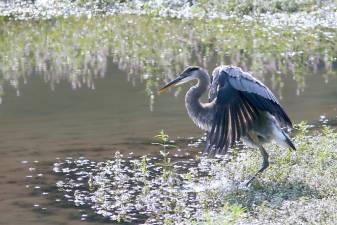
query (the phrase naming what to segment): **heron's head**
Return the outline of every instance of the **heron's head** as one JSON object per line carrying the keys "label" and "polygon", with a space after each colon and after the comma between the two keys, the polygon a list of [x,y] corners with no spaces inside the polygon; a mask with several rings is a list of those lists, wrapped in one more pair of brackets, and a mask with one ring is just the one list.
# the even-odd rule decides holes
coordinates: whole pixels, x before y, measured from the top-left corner
{"label": "heron's head", "polygon": [[189,66],[185,68],[183,72],[179,74],[177,78],[173,80],[168,83],[163,87],[159,90],[159,93],[162,93],[169,89],[171,87],[177,86],[185,83],[192,80],[197,78],[197,75],[201,72],[201,68],[196,66]]}

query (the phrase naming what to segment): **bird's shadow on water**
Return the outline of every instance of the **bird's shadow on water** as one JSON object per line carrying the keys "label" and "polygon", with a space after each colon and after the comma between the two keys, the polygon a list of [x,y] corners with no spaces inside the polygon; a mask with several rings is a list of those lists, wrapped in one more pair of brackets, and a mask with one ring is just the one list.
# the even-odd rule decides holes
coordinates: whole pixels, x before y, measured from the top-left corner
{"label": "bird's shadow on water", "polygon": [[301,198],[310,198],[321,199],[323,196],[316,191],[311,188],[304,183],[295,181],[293,182],[266,182],[260,183],[256,180],[251,187],[246,189],[240,188],[236,188],[229,192],[223,194],[224,200],[231,204],[237,204],[242,206],[249,212],[255,210],[256,206],[269,205],[270,207],[277,208],[281,207],[284,201],[294,201]]}

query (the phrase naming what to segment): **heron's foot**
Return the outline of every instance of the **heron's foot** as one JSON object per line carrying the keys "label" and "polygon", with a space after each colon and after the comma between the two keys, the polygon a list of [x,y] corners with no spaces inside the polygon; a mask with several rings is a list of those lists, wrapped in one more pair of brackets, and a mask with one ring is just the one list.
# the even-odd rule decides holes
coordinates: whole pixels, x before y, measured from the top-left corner
{"label": "heron's foot", "polygon": [[251,183],[250,185],[249,180],[247,180],[243,181],[243,182],[239,184],[238,188],[241,190],[245,190],[243,191],[248,190],[249,190]]}
{"label": "heron's foot", "polygon": [[240,188],[245,189],[247,189],[251,187],[252,182],[256,177],[257,176],[253,176],[253,177],[244,181],[240,184]]}
{"label": "heron's foot", "polygon": [[244,185],[248,188],[249,188],[254,180],[261,175],[264,170],[268,167],[268,164],[263,164],[262,168],[255,174],[249,179],[245,181],[244,181],[242,185]]}

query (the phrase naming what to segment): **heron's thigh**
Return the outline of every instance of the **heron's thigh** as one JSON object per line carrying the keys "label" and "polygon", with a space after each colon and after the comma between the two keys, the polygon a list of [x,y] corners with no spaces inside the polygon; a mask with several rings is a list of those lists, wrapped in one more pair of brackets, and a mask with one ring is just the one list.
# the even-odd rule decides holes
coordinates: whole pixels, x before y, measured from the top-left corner
{"label": "heron's thigh", "polygon": [[258,146],[247,136],[243,137],[241,139],[245,145],[247,145],[249,147],[253,148],[257,148]]}

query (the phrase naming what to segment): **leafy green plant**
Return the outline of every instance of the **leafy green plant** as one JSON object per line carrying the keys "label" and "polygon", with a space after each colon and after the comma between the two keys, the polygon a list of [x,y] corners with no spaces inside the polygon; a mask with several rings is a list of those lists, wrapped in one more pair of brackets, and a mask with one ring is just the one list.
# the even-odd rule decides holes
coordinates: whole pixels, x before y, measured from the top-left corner
{"label": "leafy green plant", "polygon": [[192,224],[199,225],[231,225],[236,224],[236,223],[239,219],[239,218],[243,216],[245,212],[245,208],[239,205],[235,204],[231,205],[229,204],[225,204],[219,211],[215,213],[207,212],[204,213],[202,219],[199,221],[188,221]]}
{"label": "leafy green plant", "polygon": [[155,137],[159,142],[155,142],[151,144],[162,146],[161,147],[163,148],[160,150],[160,154],[163,158],[162,163],[160,164],[163,168],[163,177],[166,181],[169,177],[171,177],[173,173],[173,165],[169,156],[169,151],[167,151],[167,148],[175,148],[176,146],[172,144],[169,144],[170,140],[169,139],[169,135],[168,135],[163,131],[165,130],[161,130]]}
{"label": "leafy green plant", "polygon": [[170,143],[173,143],[171,142],[170,142],[169,135],[168,135],[163,131],[165,130],[161,130],[158,134],[154,136],[155,138],[158,142],[153,142],[152,144],[161,146],[162,148],[162,150],[160,152],[161,155],[165,157],[167,157],[169,153],[167,152],[167,148],[175,148],[176,146]]}

